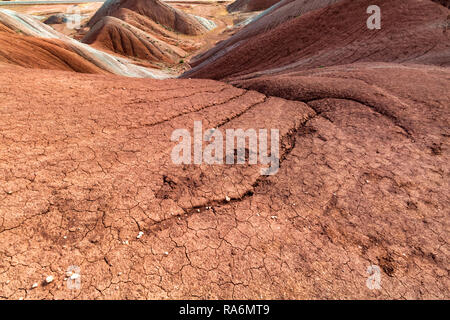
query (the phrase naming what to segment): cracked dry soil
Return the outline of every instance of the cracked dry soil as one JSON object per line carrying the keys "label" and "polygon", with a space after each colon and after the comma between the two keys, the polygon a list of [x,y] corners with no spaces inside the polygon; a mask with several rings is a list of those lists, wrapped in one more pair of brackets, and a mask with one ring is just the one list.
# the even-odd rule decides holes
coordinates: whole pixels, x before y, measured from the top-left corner
{"label": "cracked dry soil", "polygon": [[[211,80],[147,80],[0,66],[0,297],[4,299],[204,299],[433,298],[449,298],[448,258],[449,204],[449,87],[450,72],[446,68],[367,63],[351,66],[332,67],[280,76],[234,81],[235,86]],[[280,128],[282,166],[275,176],[260,176],[258,165],[177,166],[171,163],[170,153],[175,143],[170,141],[172,130],[179,128],[192,129],[194,120],[203,120],[203,128]],[[368,266],[373,264],[381,267],[381,290],[369,290],[366,285]],[[81,290],[69,290],[65,281],[67,267],[80,266]],[[46,276],[54,276],[52,283],[43,286]]]}

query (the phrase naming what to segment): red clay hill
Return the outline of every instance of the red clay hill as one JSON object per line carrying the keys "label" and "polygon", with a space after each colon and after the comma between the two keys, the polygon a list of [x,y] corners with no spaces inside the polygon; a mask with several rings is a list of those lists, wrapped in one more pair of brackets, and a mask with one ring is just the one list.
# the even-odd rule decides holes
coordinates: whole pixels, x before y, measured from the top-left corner
{"label": "red clay hill", "polygon": [[[85,44],[75,40],[59,32],[32,16],[23,14],[10,10],[0,9],[0,62],[18,65],[31,68],[62,70],[68,70],[86,73],[112,73],[126,76],[164,78],[172,76],[164,71],[157,70],[169,65],[178,64],[181,58],[186,56],[187,52],[183,48],[190,50],[197,49],[197,42],[189,39],[184,39],[179,41],[181,45],[177,46],[175,33],[168,30],[147,18],[131,11],[135,16],[143,18],[135,20],[143,23],[142,27],[146,26],[145,30],[150,30],[150,26],[156,26],[153,29],[155,36],[114,17],[105,17],[90,30],[84,39]],[[126,59],[133,56],[133,60]],[[126,13],[125,17],[130,17]]]}
{"label": "red clay hill", "polygon": [[97,48],[113,52],[121,55],[140,59],[146,62],[169,64],[176,64],[191,51],[196,50],[201,46],[198,36],[208,32],[214,25],[210,20],[185,13],[158,0],[115,0],[105,2],[87,24],[92,28],[81,41]]}
{"label": "red clay hill", "polygon": [[382,12],[382,26],[380,30],[368,30],[366,22],[369,16],[365,11],[373,2],[366,0],[343,0],[321,9],[288,20],[273,28],[272,17],[277,17],[277,11],[294,4],[303,4],[302,0],[297,0],[280,8],[265,18],[265,22],[269,27],[269,31],[246,36],[245,29],[251,30],[259,22],[257,20],[242,30],[242,38],[238,32],[228,43],[220,44],[221,50],[213,49],[194,60],[194,68],[183,76],[186,77],[220,79],[246,77],[254,77],[260,74],[277,74],[312,68],[359,62],[395,62],[400,63],[411,62],[446,66],[450,65],[448,57],[450,49],[450,32],[447,31],[449,11],[446,7],[431,1],[412,0],[398,1],[381,0],[377,2]]}
{"label": "red clay hill", "polygon": [[57,39],[45,39],[27,36],[18,35],[13,32],[6,33],[1,30],[1,23],[0,26],[0,62],[31,68],[61,70],[73,71],[85,73],[107,73],[103,70],[79,55],[66,45],[64,42]]}
{"label": "red clay hill", "polygon": [[207,51],[191,59],[190,64],[193,68],[204,62],[205,65],[213,61],[218,57],[223,55],[230,50],[243,43],[248,39],[267,32],[285,22],[308,13],[308,12],[323,8],[338,1],[339,0],[317,0],[313,1],[305,0],[281,0],[270,8],[252,19],[253,20],[229,38],[220,42],[214,47]]}
{"label": "red clay hill", "polygon": [[[197,65],[191,76],[224,79],[229,83],[206,79],[140,79],[121,76],[23,68],[15,65],[0,65],[0,299],[432,299],[450,299],[449,265],[450,145],[450,77],[447,22],[448,8],[430,0],[378,1],[354,0],[327,2],[283,1],[236,34],[240,39],[218,55],[214,53]],[[171,139],[174,129],[186,129],[193,135],[194,122],[201,120],[204,129],[278,129],[280,134],[279,171],[273,176],[260,176],[261,164],[223,164],[180,165],[173,162],[170,154],[178,142]],[[376,3],[382,8],[382,30],[366,29],[366,7]],[[381,282],[379,290],[370,290],[371,271],[378,270]],[[74,267],[82,286],[67,289]],[[252,34],[257,30],[267,25],[266,33]],[[13,33],[2,31],[3,39]]]}
{"label": "red clay hill", "polygon": [[[365,63],[309,70],[294,76],[261,78],[259,83],[243,83],[249,90],[210,80],[192,79],[150,80],[0,66],[2,104],[0,112],[0,295],[8,299],[312,299],[350,298],[371,299],[448,299],[450,295],[448,274],[449,142],[450,70],[436,66]],[[280,130],[280,171],[274,176],[259,176],[259,165],[175,165],[169,156],[176,143],[170,140],[173,129],[186,128],[192,133],[194,120],[202,120],[204,128],[232,129],[275,128]],[[79,290],[67,290],[67,268],[79,266],[83,284]],[[372,265],[379,266],[382,286],[380,290],[367,289],[367,268]],[[55,279],[50,284],[40,285],[48,275]]]}
{"label": "red clay hill", "polygon": [[188,35],[199,35],[207,31],[207,28],[198,21],[195,17],[176,9],[158,0],[109,0],[98,10],[88,23],[88,26],[92,27],[103,18],[107,16],[113,16],[118,17],[122,16],[124,10],[129,10],[139,15],[149,18],[154,22],[162,26],[168,30]]}
{"label": "red clay hill", "polygon": [[100,49],[105,49],[126,56],[132,56],[149,62],[158,63],[167,63],[171,64],[178,63],[179,59],[187,55],[186,51],[174,45],[172,45],[158,38],[150,33],[147,33],[115,17],[108,16],[103,18],[93,26],[89,33],[81,41],[91,45]]}

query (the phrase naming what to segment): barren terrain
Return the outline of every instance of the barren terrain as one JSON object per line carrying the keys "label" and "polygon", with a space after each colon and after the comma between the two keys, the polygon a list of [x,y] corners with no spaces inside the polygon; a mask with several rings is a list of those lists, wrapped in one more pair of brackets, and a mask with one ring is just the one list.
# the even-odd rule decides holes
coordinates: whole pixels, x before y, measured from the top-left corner
{"label": "barren terrain", "polygon": [[[248,15],[227,15],[224,4],[206,5],[173,5],[190,19],[194,13],[215,22],[217,28],[197,36],[163,28],[140,7],[129,6],[123,15],[101,10],[91,22],[95,27],[77,31],[85,43],[73,42],[62,30],[50,32],[38,22],[22,25],[20,34],[10,14],[0,15],[0,299],[449,299],[450,115],[450,45],[448,25],[449,8],[432,0],[377,1],[383,12],[382,29],[368,30],[366,8],[375,1],[357,0],[326,1],[282,0],[266,11]],[[184,127],[192,133],[195,120],[201,120],[205,129],[280,129],[280,169],[275,175],[262,176],[261,165],[174,164],[170,154],[177,142],[170,140],[173,131]],[[369,265],[381,268],[381,289],[371,290],[367,285]],[[74,289],[67,287],[70,266],[78,267],[82,287]],[[107,68],[102,53],[119,60]],[[173,77],[187,70],[179,79],[150,79],[156,76]],[[30,32],[49,32],[53,38],[44,38]],[[138,69],[142,78],[123,76]]]}

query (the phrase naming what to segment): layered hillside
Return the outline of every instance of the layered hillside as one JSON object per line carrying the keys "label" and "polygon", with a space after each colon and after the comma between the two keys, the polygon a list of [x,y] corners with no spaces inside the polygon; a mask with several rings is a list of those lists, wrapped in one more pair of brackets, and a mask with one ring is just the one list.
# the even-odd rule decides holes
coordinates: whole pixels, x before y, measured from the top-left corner
{"label": "layered hillside", "polygon": [[[317,69],[291,76],[262,78],[242,83],[244,87],[264,92],[248,91],[210,80],[152,80],[0,67],[2,102],[0,122],[0,291],[2,298],[155,299],[205,298],[230,299],[369,298],[448,298],[448,215],[449,199],[450,73],[448,68],[418,65],[402,66],[394,64],[354,64],[349,66]],[[202,119],[203,129],[276,128],[280,130],[280,169],[274,176],[260,176],[261,165],[175,165],[171,159],[173,129],[184,128],[192,132],[194,121]],[[374,264],[381,268],[382,290],[369,290],[366,285],[367,267]],[[76,290],[66,290],[67,267],[79,266],[83,286]],[[51,284],[40,285],[49,274],[55,278]]]}
{"label": "layered hillside", "polygon": [[[450,50],[450,34],[447,30],[448,9],[443,6],[429,0],[424,1],[418,0],[394,1],[383,0],[378,2],[382,12],[382,26],[380,30],[371,30],[367,28],[366,22],[369,16],[365,11],[372,3],[367,0],[342,0],[325,8],[312,11],[307,14],[289,20],[266,32],[245,36],[245,29],[252,30],[254,24],[258,24],[262,18],[249,25],[242,31],[243,37],[238,33],[226,43],[222,43],[193,62],[194,68],[184,76],[217,79],[244,77],[253,77],[259,74],[275,74],[320,67],[370,61],[405,63],[409,62],[431,64],[443,66],[450,65],[448,57]],[[288,4],[264,17],[270,25],[274,16]],[[303,2],[298,0],[290,3],[290,5]],[[265,54],[260,54],[262,49]]]}
{"label": "layered hillside", "polygon": [[73,71],[87,73],[105,73],[107,72],[85,59],[69,48],[63,41],[55,39],[45,39],[27,36],[18,35],[11,33],[7,33],[0,31],[0,62],[31,68],[62,70]]}
{"label": "layered hillside", "polygon": [[7,10],[0,9],[0,62],[7,63],[31,68],[46,69],[69,70],[80,72],[95,73],[111,73],[119,75],[137,77],[167,78],[169,75],[157,70],[135,65],[127,59],[115,56],[93,48],[68,37],[58,32],[49,26],[42,23],[34,17]]}
{"label": "layered hillside", "polygon": [[192,16],[174,8],[158,0],[107,0],[104,4],[89,21],[88,25],[92,27],[104,17],[109,16],[116,16],[120,14],[120,10],[127,9],[147,18],[169,30],[189,35],[199,35],[209,30],[198,20],[193,16]]}
{"label": "layered hillside", "polygon": [[187,53],[179,47],[171,45],[117,18],[108,16],[103,18],[97,23],[94,26],[87,35],[83,38],[82,42],[92,45],[101,49],[105,49],[126,56],[131,56],[153,62],[168,63],[177,63],[181,57],[187,56]]}
{"label": "layered hillside", "polygon": [[244,27],[229,38],[219,43],[214,47],[207,51],[191,59],[190,64],[194,67],[204,62],[207,64],[212,61],[223,55],[240,44],[253,37],[267,32],[273,29],[279,25],[294,18],[298,17],[307,13],[327,6],[338,1],[339,0],[318,0],[314,1],[304,0],[281,0],[271,7],[255,17],[249,18]]}

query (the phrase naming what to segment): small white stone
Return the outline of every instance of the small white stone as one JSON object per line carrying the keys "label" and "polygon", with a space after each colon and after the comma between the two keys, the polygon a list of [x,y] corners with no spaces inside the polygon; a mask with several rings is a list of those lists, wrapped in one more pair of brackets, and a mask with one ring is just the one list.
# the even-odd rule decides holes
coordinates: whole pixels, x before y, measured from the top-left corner
{"label": "small white stone", "polygon": [[138,235],[137,234],[137,239],[140,239],[144,234],[144,232],[140,231]]}
{"label": "small white stone", "polygon": [[75,273],[71,275],[70,278],[71,280],[75,280],[79,278],[81,276],[79,274]]}
{"label": "small white stone", "polygon": [[231,198],[227,196],[226,195],[225,200],[228,202],[232,201],[231,200]]}
{"label": "small white stone", "polygon": [[53,282],[54,278],[54,277],[50,275],[51,276],[47,276],[45,280],[47,284],[48,282],[48,284],[52,282]]}
{"label": "small white stone", "polygon": [[67,236],[63,236],[64,239],[67,239]]}
{"label": "small white stone", "polygon": [[200,211],[200,209],[195,210],[199,213]]}
{"label": "small white stone", "polygon": [[34,283],[32,286],[32,288],[37,288],[38,287],[38,283]]}
{"label": "small white stone", "polygon": [[129,244],[128,240],[127,240],[123,241],[124,246],[125,245],[128,245]]}
{"label": "small white stone", "polygon": [[165,253],[164,251],[164,255],[168,256],[166,255],[170,254],[166,251]]}
{"label": "small white stone", "polygon": [[275,216],[271,216],[272,219],[277,219],[279,217]]}

